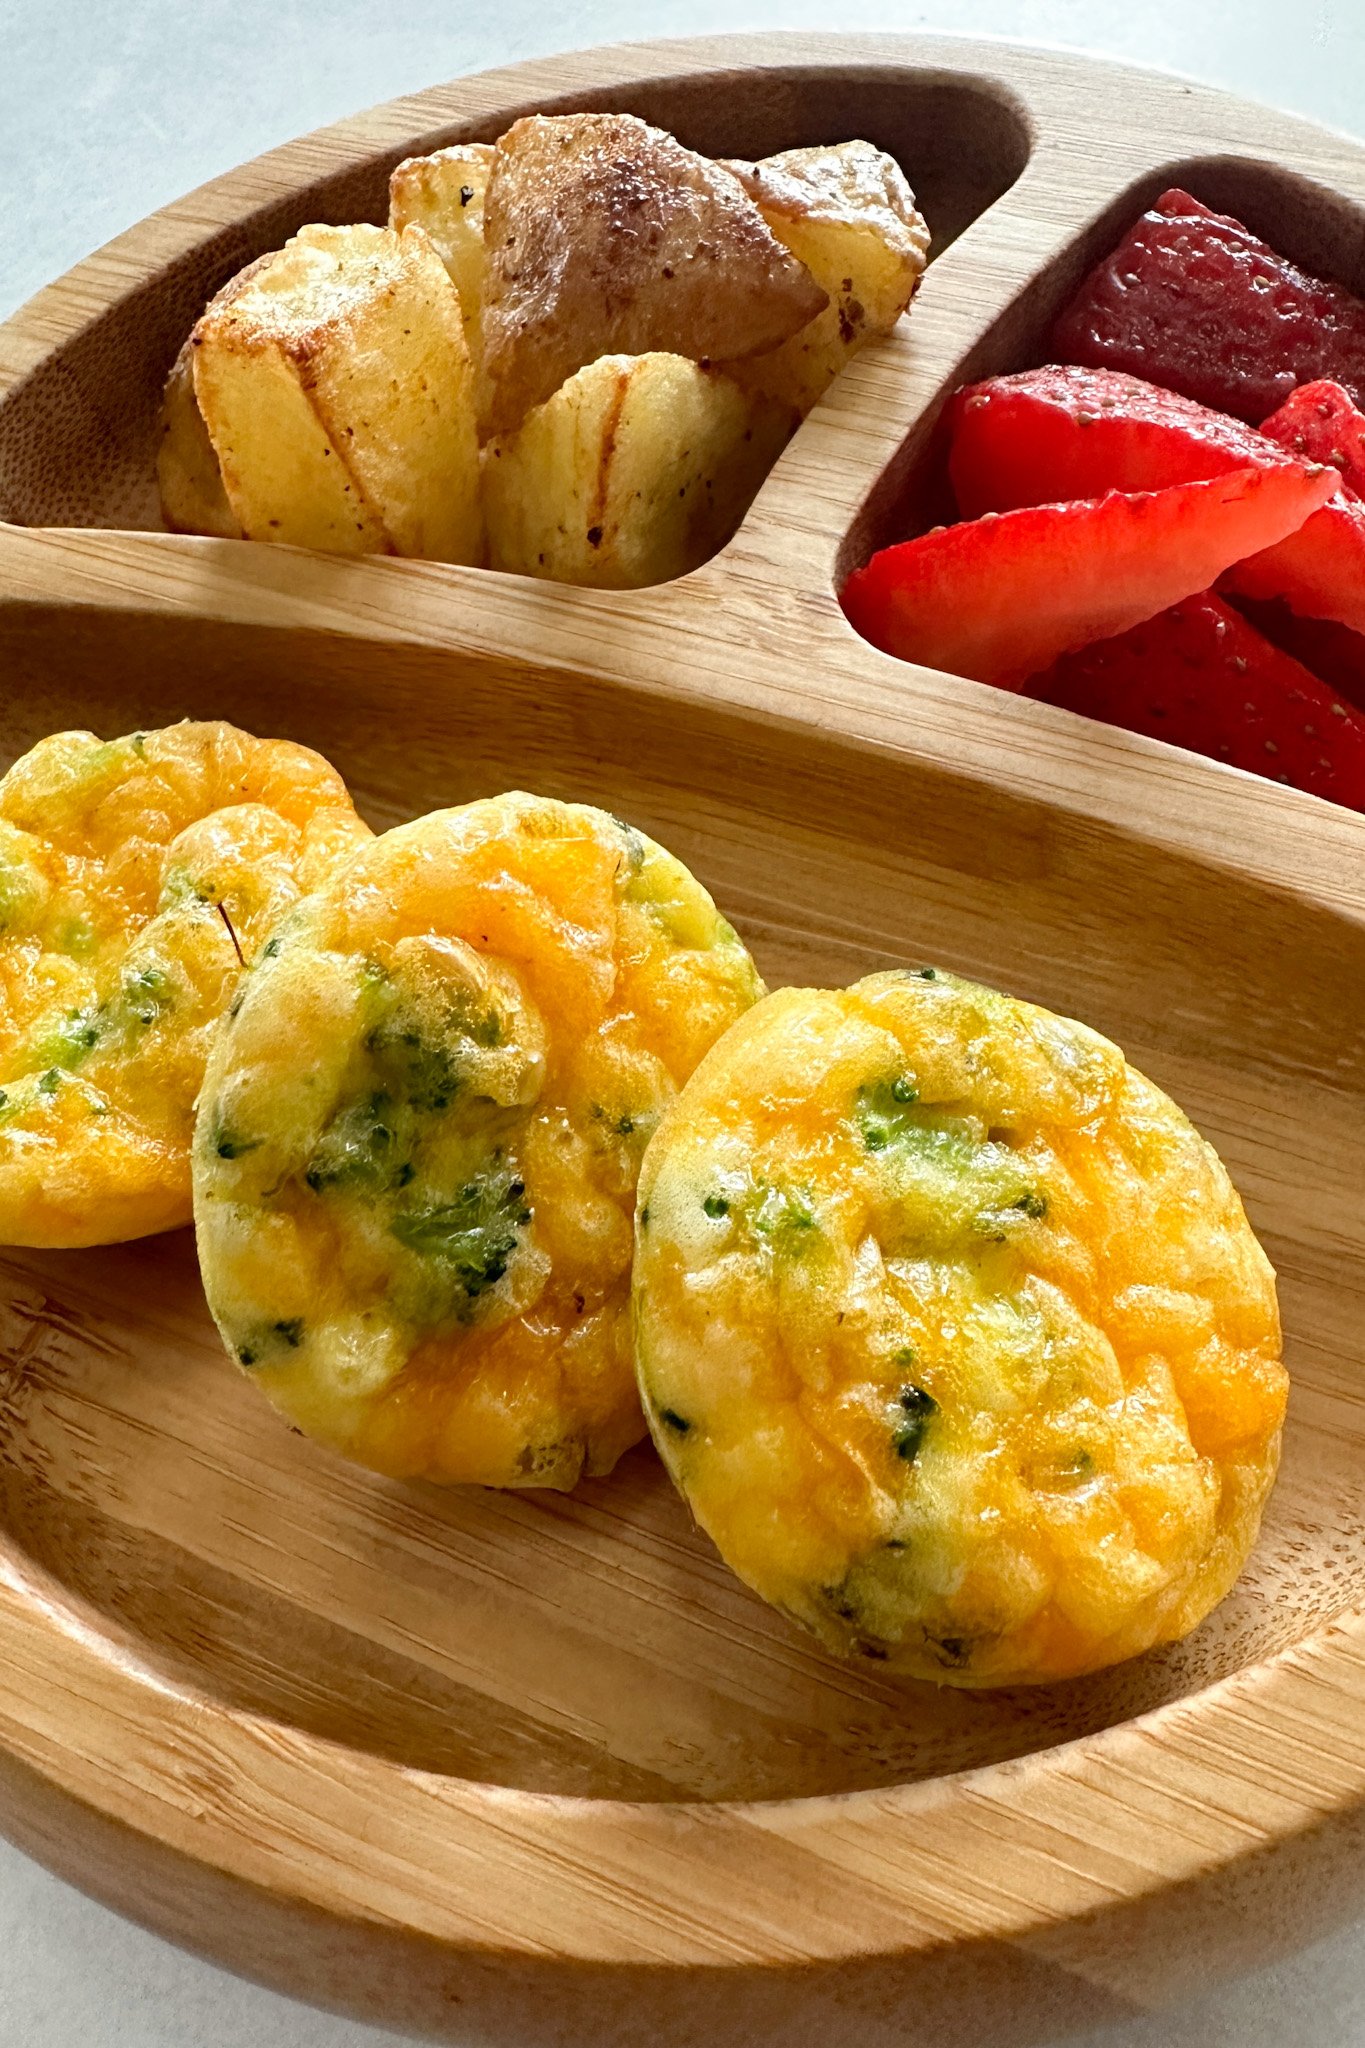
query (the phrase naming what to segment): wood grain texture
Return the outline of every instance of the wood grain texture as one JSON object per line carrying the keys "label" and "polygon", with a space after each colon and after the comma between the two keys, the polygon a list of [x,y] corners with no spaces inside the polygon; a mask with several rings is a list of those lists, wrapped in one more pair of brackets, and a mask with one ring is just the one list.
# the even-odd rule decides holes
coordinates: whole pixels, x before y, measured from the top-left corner
{"label": "wood grain texture", "polygon": [[[673,846],[734,916],[770,981],[842,982],[898,960],[936,960],[1095,1023],[1178,1098],[1220,1148],[1279,1269],[1293,1387],[1283,1471],[1254,1560],[1229,1602],[1187,1643],[1068,1686],[965,1697],[831,1663],[729,1577],[644,1449],[570,1498],[405,1488],[345,1466],[287,1430],[219,1351],[185,1236],[81,1254],[0,1253],[0,1804],[16,1837],[126,1911],[288,1989],[408,2025],[523,2041],[788,2038],[792,2014],[866,2038],[1005,2042],[1138,2008],[1322,1926],[1358,1899],[1365,1818],[1365,821],[1169,748],[880,656],[851,633],[833,597],[842,570],[938,502],[937,409],[959,379],[1036,360],[1051,311],[1137,205],[1178,176],[1310,264],[1365,285],[1365,149],[1174,79],[947,39],[760,37],[595,52],[456,83],[297,142],[191,196],[93,257],[0,330],[0,659],[5,760],[58,726],[118,732],[192,712],[311,742],[333,758],[376,825],[517,784],[609,805]],[[339,560],[149,532],[151,420],[164,369],[205,292],[308,218],[376,217],[390,164],[410,151],[493,134],[531,106],[639,111],[701,148],[744,157],[854,132],[895,150],[939,235],[912,321],[856,362],[792,442],[730,548],[680,584],[610,596],[416,562]]]}

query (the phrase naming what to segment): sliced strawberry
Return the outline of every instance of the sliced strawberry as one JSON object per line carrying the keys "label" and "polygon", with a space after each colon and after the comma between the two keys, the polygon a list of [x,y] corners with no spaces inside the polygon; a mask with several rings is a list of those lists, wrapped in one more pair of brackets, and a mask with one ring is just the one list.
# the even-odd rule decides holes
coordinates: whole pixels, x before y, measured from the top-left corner
{"label": "sliced strawberry", "polygon": [[1365,712],[1365,637],[1333,621],[1305,618],[1292,611],[1282,600],[1258,601],[1239,598],[1238,607],[1257,631],[1333,688],[1355,707]]}
{"label": "sliced strawberry", "polygon": [[1358,404],[1365,404],[1365,304],[1341,286],[1305,273],[1230,216],[1217,214],[1177,189],[1165,193],[1088,277],[1053,329],[1050,351],[1063,360],[1127,371],[1253,423],[1265,419],[1301,382],[1334,377]]}
{"label": "sliced strawberry", "polygon": [[1029,695],[1295,786],[1358,811],[1365,811],[1365,718],[1314,675],[1272,645],[1230,607],[1206,592],[1121,635],[1066,657],[1025,685]]}
{"label": "sliced strawberry", "polygon": [[1211,584],[1232,563],[1297,529],[1334,487],[1331,474],[1287,464],[1278,469],[1240,469],[1222,477],[1149,493],[1111,493],[1102,500],[1023,509],[936,531],[882,551],[847,581],[841,597],[854,628],[880,648],[901,657],[986,682],[1014,684],[1072,649],[1122,631]]}
{"label": "sliced strawberry", "polygon": [[1365,503],[1338,494],[1299,531],[1235,567],[1226,578],[1228,590],[1255,599],[1283,599],[1296,611],[1313,618],[1333,620],[1357,633],[1365,632]]}
{"label": "sliced strawberry", "polygon": [[1302,458],[1330,465],[1339,472],[1348,495],[1365,498],[1365,414],[1354,405],[1348,393],[1337,383],[1325,379],[1300,386],[1277,412],[1263,423],[1260,432]]}
{"label": "sliced strawberry", "polygon": [[[965,389],[949,409],[951,478],[961,509],[970,513],[1095,496],[1108,489],[1139,493],[1224,474],[1247,465],[1280,470],[1302,460],[1264,433],[1123,373],[1053,366]],[[1365,505],[1347,497],[1337,468],[1327,470],[1338,495],[1296,533],[1230,573],[1228,589],[1256,598],[1283,598],[1304,615],[1332,619],[1365,633]]]}
{"label": "sliced strawberry", "polygon": [[960,511],[968,518],[1025,505],[1101,496],[1106,490],[1147,491],[1223,474],[1240,467],[1281,467],[1295,459],[1283,446],[1237,420],[1120,371],[1051,365],[963,388],[951,401],[946,415],[950,439],[950,477]]}

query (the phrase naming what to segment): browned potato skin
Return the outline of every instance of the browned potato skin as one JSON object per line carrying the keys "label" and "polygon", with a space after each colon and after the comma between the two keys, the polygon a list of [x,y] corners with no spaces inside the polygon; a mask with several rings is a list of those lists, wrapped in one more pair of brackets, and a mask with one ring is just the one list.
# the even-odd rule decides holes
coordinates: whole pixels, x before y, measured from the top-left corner
{"label": "browned potato skin", "polygon": [[864,140],[790,151],[755,163],[734,161],[727,164],[757,203],[773,233],[801,260],[830,297],[827,308],[775,350],[733,365],[733,373],[745,387],[791,405],[804,416],[864,344],[890,333],[909,305],[925,269],[931,235],[896,161]]}
{"label": "browned potato skin", "polygon": [[788,151],[759,161],[724,160],[724,166],[739,179],[771,225],[819,219],[841,222],[865,213],[890,213],[900,220],[920,249],[922,267],[930,236],[915,206],[914,193],[894,160],[867,141],[857,140]]}
{"label": "browned potato skin", "polygon": [[481,560],[483,549],[473,377],[455,288],[426,231],[416,224],[397,231],[361,222],[347,227],[308,224],[212,303],[193,331],[195,396],[218,459],[225,492],[246,537],[349,554],[376,552],[467,563]]}
{"label": "browned potato skin", "polygon": [[737,359],[771,350],[815,317],[829,301],[801,262],[782,246],[735,175],[632,116],[580,114],[521,119],[500,139],[484,205],[487,269],[482,355],[490,391],[490,428],[505,432],[555,392],[575,371],[605,355],[668,352],[704,361]]}

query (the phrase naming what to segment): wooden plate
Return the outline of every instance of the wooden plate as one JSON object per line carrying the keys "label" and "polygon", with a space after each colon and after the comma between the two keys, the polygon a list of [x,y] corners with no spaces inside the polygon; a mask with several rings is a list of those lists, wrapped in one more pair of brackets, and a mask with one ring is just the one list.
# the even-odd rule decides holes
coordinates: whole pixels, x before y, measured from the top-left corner
{"label": "wooden plate", "polygon": [[[405,1488],[349,1468],[288,1432],[221,1354],[202,1305],[188,1234],[104,1251],[0,1258],[0,1787],[14,1837],[126,1912],[289,1989],[406,2024],[529,2041],[681,2034],[758,2042],[822,2021],[877,2039],[1008,2040],[1145,2003],[1306,1933],[1354,1903],[1365,1796],[1365,1264],[1365,822],[1288,790],[1010,696],[887,660],[852,634],[833,599],[841,571],[933,493],[935,408],[960,378],[1030,360],[1052,310],[1140,202],[1179,177],[1311,265],[1365,286],[1365,150],[1180,81],[1012,48],[943,40],[776,37],[612,49],[472,79],[382,109],[263,158],[149,220],[37,298],[0,333],[0,586],[6,756],[61,725],[120,732],[192,712],[312,741],[338,762],[376,825],[516,783],[611,805],[676,847],[736,917],[771,980],[842,981],[901,958],[934,958],[1090,1020],[1176,1094],[1224,1153],[1280,1271],[1294,1387],[1283,1472],[1252,1567],[1221,1611],[1186,1644],[1082,1683],[966,1697],[843,1668],[797,1637],[723,1570],[646,1451],[569,1499]],[[397,560],[347,561],[148,532],[154,403],[173,350],[209,290],[306,219],[381,218],[387,172],[401,154],[496,132],[534,105],[634,109],[707,151],[752,156],[825,137],[865,134],[901,157],[940,239],[911,324],[857,362],[796,438],[725,554],[680,584],[612,596]]]}

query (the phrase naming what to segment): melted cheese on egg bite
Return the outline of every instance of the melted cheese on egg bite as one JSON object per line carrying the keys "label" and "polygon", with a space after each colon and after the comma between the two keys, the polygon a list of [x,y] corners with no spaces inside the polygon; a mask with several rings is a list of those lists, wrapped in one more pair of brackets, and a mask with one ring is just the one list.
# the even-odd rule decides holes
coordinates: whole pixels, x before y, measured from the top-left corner
{"label": "melted cheese on egg bite", "polygon": [[239,978],[283,911],[370,837],[338,775],[319,755],[291,743],[258,739],[224,723],[187,723],[104,742],[85,730],[56,734],[40,742],[0,779],[0,1242],[55,1247],[113,1242],[183,1225],[191,1219],[189,1140],[208,1047]]}
{"label": "melted cheese on egg bite", "polygon": [[1061,1679],[1184,1635],[1227,1593],[1249,1553],[1276,1469],[1286,1393],[1273,1274],[1220,1160],[1177,1108],[1092,1029],[940,971],[879,973],[844,991],[785,989],[754,1008],[713,1050],[662,1120],[642,1167],[634,1296],[640,1388],[657,1447],[702,1527],[750,1586],[841,1653],[867,1656],[935,1681],[967,1686]]}
{"label": "melted cheese on egg bite", "polygon": [[645,1144],[666,1107],[715,1039],[763,992],[747,952],[686,868],[644,836],[599,810],[515,793],[432,815],[389,832],[292,914],[250,976],[209,1068],[195,1143],[195,1213],[209,1303],[233,1355],[293,1423],[352,1457],[391,1475],[502,1486],[571,1487],[583,1473],[603,1473],[645,1432],[633,1376],[628,1305],[635,1184]]}

